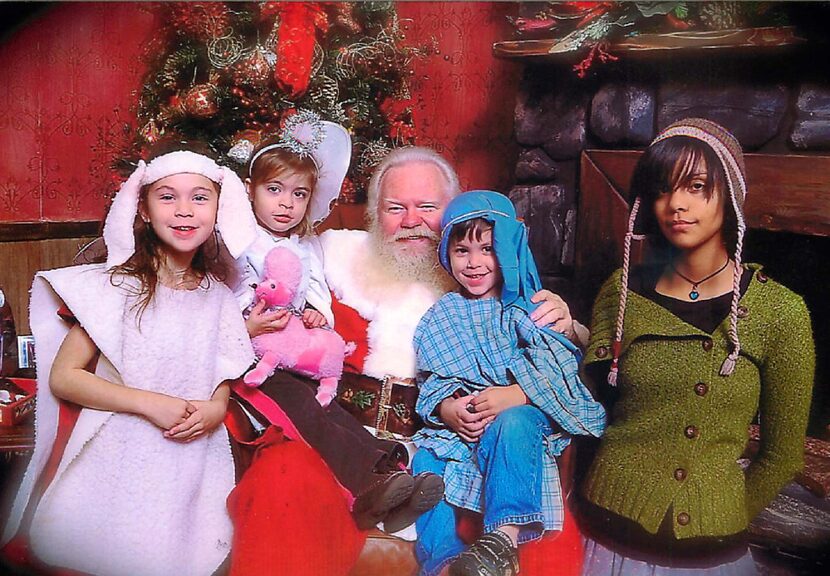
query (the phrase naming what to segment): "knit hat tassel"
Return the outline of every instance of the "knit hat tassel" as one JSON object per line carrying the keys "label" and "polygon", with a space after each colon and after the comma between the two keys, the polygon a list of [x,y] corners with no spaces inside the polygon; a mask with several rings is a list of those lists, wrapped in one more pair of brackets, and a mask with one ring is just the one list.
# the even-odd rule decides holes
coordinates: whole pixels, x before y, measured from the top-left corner
{"label": "knit hat tassel", "polygon": [[720,368],[720,375],[725,377],[733,374],[741,349],[737,326],[737,312],[740,295],[740,282],[742,274],[742,252],[744,235],[746,230],[743,207],[747,193],[744,160],[739,141],[734,136],[721,126],[708,120],[697,118],[687,118],[671,125],[662,131],[653,141],[652,145],[667,138],[681,136],[694,138],[707,144],[715,153],[722,165],[726,176],[729,197],[737,222],[737,232],[735,252],[732,256],[734,263],[732,295],[729,317],[729,328],[728,333],[732,349]]}
{"label": "knit hat tassel", "polygon": [[618,359],[614,358],[612,361],[611,367],[608,374],[607,381],[610,386],[617,387],[618,371]]}
{"label": "knit hat tassel", "polygon": [[729,354],[722,364],[719,372],[721,376],[728,376],[732,374],[735,368],[738,355],[739,355],[739,350],[736,348]]}

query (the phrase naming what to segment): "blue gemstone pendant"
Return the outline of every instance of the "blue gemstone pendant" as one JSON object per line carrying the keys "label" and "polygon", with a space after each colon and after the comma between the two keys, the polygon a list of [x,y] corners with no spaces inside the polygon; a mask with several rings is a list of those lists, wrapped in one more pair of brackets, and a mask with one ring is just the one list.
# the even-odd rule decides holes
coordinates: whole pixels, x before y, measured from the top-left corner
{"label": "blue gemstone pendant", "polygon": [[693,289],[689,294],[690,299],[693,301],[697,300],[699,296],[699,292],[697,290]]}

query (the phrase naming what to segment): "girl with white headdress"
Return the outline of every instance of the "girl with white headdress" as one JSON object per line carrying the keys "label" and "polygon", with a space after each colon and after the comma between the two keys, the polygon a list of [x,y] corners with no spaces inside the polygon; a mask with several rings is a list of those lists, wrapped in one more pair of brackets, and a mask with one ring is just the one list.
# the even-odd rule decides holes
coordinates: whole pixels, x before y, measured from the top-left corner
{"label": "girl with white headdress", "polygon": [[[587,535],[584,575],[747,575],[757,573],[747,542],[747,526],[801,467],[814,372],[815,359],[809,314],[801,298],[766,276],[759,265],[741,263],[745,225],[743,207],[747,192],[743,153],[735,136],[707,119],[689,118],[670,125],[658,135],[640,159],[632,177],[631,193],[634,200],[625,241],[623,266],[603,286],[594,305],[591,340],[584,362],[586,372],[609,397],[611,420],[581,487],[580,523]],[[641,267],[629,267],[631,239],[649,236],[656,239],[654,257]],[[748,440],[748,427],[759,414],[761,449],[745,471],[738,463]]]}
{"label": "girl with white headdress", "polygon": [[322,251],[313,229],[328,216],[339,194],[351,160],[351,138],[342,126],[320,119],[316,113],[303,110],[289,117],[279,137],[267,140],[254,150],[247,162],[247,176],[245,183],[257,222],[256,239],[236,262],[238,276],[230,283],[241,305],[246,311],[246,324],[252,337],[281,329],[287,322],[286,310],[270,311],[264,309],[264,304],[256,305],[251,284],[263,280],[265,256],[276,246],[288,248],[297,254],[303,267],[302,282],[291,305],[302,317],[306,327],[332,326],[334,322],[331,306],[331,295],[322,271]]}
{"label": "girl with white headdress", "polygon": [[[234,468],[227,431],[222,423],[229,395],[228,380],[241,376],[255,358],[233,294],[220,280],[218,230],[229,252],[238,255],[253,239],[255,224],[240,178],[205,155],[180,149],[142,161],[116,194],[104,226],[107,261],[37,273],[32,290],[31,323],[37,349],[38,390],[35,451],[3,533],[4,544],[16,535],[28,538],[36,562],[94,575],[211,575],[222,563],[230,550],[232,527],[225,501],[234,484]],[[61,318],[55,313],[60,308],[69,310]]]}
{"label": "girl with white headdress", "polygon": [[[300,316],[308,328],[333,327],[331,295],[323,273],[323,254],[319,239],[313,233],[313,227],[327,217],[339,193],[351,159],[351,139],[342,126],[319,118],[315,112],[301,111],[288,118],[279,138],[261,143],[249,160],[246,184],[258,225],[256,240],[235,263],[239,278],[231,283],[245,313],[250,337],[285,329],[291,311]],[[395,440],[376,438],[355,418],[334,400],[336,389],[287,371],[278,368],[257,387],[234,385],[236,397],[253,417],[259,428],[275,424],[283,429],[289,438],[304,442],[318,452],[340,484],[358,527],[364,531],[383,521],[386,531],[396,532],[412,524],[420,513],[436,504],[443,492],[443,482],[435,474],[424,474],[414,479],[406,469],[408,458],[405,446]],[[250,284],[263,281],[266,255],[277,246],[287,248],[299,256],[303,270],[300,287],[289,309],[267,310],[263,302],[252,303],[253,291]]]}

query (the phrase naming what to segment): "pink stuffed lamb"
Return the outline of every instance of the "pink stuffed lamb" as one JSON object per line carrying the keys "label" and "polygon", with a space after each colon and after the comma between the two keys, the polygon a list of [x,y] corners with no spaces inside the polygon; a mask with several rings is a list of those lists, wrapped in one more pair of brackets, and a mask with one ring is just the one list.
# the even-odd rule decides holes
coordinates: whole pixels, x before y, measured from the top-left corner
{"label": "pink stuffed lamb", "polygon": [[[336,395],[338,383],[342,374],[344,357],[353,351],[353,345],[347,346],[337,333],[327,328],[306,328],[300,317],[292,314],[285,328],[277,332],[262,334],[253,338],[252,343],[259,360],[256,366],[244,376],[244,383],[257,387],[277,369],[284,369],[319,380],[320,384],[315,398],[323,406],[327,406]],[[256,298],[264,301],[269,309],[289,306],[299,287],[303,272],[298,256],[288,248],[275,247],[267,255],[265,261],[265,277],[255,288]]]}

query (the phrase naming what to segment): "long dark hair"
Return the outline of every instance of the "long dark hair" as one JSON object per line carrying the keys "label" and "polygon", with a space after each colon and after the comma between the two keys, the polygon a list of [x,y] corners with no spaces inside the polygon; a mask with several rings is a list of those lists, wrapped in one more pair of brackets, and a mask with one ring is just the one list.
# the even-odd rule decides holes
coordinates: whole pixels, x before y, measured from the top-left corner
{"label": "long dark hair", "polygon": [[[163,244],[154,231],[150,223],[144,223],[138,210],[133,225],[135,244],[135,252],[125,263],[110,268],[110,281],[113,285],[124,286],[124,277],[132,277],[140,281],[135,296],[137,296],[135,307],[139,319],[155,295],[159,280],[158,271],[164,257]],[[228,265],[220,256],[219,243],[215,234],[198,248],[192,260],[190,268],[200,281],[208,285],[213,280],[221,282],[227,278]],[[185,150],[201,154],[215,160],[215,155],[205,146],[199,143],[175,142],[164,142],[152,148],[146,161],[149,162],[156,158],[177,150]],[[152,183],[142,187],[139,197],[139,206],[144,206]],[[212,182],[218,195],[220,188],[217,183]]]}
{"label": "long dark hair", "polygon": [[637,221],[636,232],[649,235],[657,255],[669,256],[673,249],[661,232],[654,214],[654,204],[660,194],[672,190],[690,177],[693,169],[702,163],[707,170],[707,183],[706,198],[710,199],[717,189],[719,192],[717,200],[724,208],[723,237],[729,254],[735,254],[737,237],[737,219],[730,198],[726,176],[723,166],[713,149],[703,141],[685,136],[675,136],[660,141],[648,147],[638,161],[631,179],[631,197],[640,196],[641,204]]}

